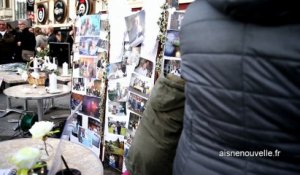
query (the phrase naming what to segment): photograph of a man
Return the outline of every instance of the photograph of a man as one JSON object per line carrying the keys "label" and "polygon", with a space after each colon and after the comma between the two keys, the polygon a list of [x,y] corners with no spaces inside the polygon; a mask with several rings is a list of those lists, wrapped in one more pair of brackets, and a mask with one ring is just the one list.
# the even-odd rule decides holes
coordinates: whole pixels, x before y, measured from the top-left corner
{"label": "photograph of a man", "polygon": [[140,45],[143,41],[144,39],[144,35],[145,17],[145,10],[144,12],[143,10],[139,12],[130,16],[126,17],[125,17],[128,34],[129,39],[129,43],[131,47],[135,47]]}

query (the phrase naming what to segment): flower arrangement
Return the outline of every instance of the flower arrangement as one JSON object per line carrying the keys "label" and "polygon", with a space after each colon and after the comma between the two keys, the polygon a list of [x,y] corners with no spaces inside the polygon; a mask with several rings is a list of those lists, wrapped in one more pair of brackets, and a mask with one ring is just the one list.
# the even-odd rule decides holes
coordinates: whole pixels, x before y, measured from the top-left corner
{"label": "flower arrangement", "polygon": [[[48,54],[49,50],[47,46],[45,49],[40,49],[42,48],[38,47],[36,57],[31,57],[29,62],[27,62],[25,69],[19,68],[18,67],[18,72],[25,81],[29,80],[29,84],[43,85],[43,82],[44,84],[46,78],[46,74],[51,74],[53,71],[56,75],[57,74],[59,73],[57,67],[56,63],[55,65],[55,59],[51,64]],[[44,78],[41,84],[40,82],[38,81],[41,77]],[[37,80],[33,82],[35,83],[31,83],[30,80],[33,80],[31,79]],[[40,72],[40,71],[44,73],[44,77]]]}
{"label": "flower arrangement", "polygon": [[[24,147],[14,154],[10,159],[10,163],[14,164],[17,168],[17,175],[25,175],[32,174],[32,171],[35,171],[35,169],[40,168],[47,167],[46,163],[41,161],[43,156],[43,152],[41,149],[34,147]],[[50,155],[49,154],[47,150],[46,141],[48,137],[53,135],[54,134],[59,132],[59,130],[51,131],[54,127],[54,123],[53,122],[45,121],[41,121],[39,122],[35,122],[35,123],[31,128],[29,131],[32,135],[32,138],[36,138],[42,140],[44,144],[44,150],[46,153],[48,157]]]}
{"label": "flower arrangement", "polygon": [[44,57],[49,55],[49,45],[45,46],[47,47],[37,47],[36,50],[36,57],[40,58],[44,58]]}
{"label": "flower arrangement", "polygon": [[25,147],[21,149],[16,153],[14,154],[10,160],[11,163],[15,165],[18,169],[17,171],[17,175],[27,175],[30,169],[38,168],[42,166],[41,165],[36,163],[39,162],[41,157],[41,153],[39,149],[31,147]]}
{"label": "flower arrangement", "polygon": [[46,141],[48,137],[52,136],[54,134],[59,132],[59,130],[51,131],[53,129],[54,125],[54,123],[53,122],[45,121],[41,121],[39,122],[35,122],[34,125],[29,130],[30,134],[31,132],[32,138],[40,139],[44,142],[45,150],[46,153],[48,157],[49,155],[49,153],[48,153]]}

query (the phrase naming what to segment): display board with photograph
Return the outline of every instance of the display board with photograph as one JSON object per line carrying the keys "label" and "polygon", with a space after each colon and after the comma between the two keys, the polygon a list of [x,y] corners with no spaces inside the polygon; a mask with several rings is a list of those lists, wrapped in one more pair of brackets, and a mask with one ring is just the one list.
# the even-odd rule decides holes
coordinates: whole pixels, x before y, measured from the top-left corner
{"label": "display board with photograph", "polygon": [[70,135],[70,141],[81,144],[93,151],[96,155],[100,156],[103,134],[103,119],[101,118],[100,107],[101,102],[104,100],[102,94],[105,94],[105,79],[101,73],[105,68],[102,64],[107,57],[108,49],[107,44],[100,44],[107,39],[107,32],[101,29],[101,21],[107,21],[106,17],[99,14],[80,16],[75,22],[76,35],[74,44],[76,49],[74,49],[73,71],[72,80],[71,109],[73,110],[80,104],[82,105],[77,112],[74,121],[72,122],[74,126]]}
{"label": "display board with photograph", "polygon": [[113,58],[109,60],[120,60],[116,63],[111,61],[108,67],[108,79],[107,96],[106,109],[105,132],[105,147],[104,160],[108,165],[121,171],[124,170],[125,148],[128,149],[134,136],[135,131],[137,128],[151,91],[154,84],[155,64],[156,57],[150,58],[152,57],[141,55],[141,50],[144,43],[145,32],[145,15],[152,15],[147,13],[143,10],[132,13],[124,18],[127,29],[127,33],[126,31],[123,42],[123,53],[119,59]]}
{"label": "display board with photograph", "polygon": [[184,12],[182,11],[175,11],[169,13],[168,22],[167,28],[165,45],[164,50],[163,64],[163,68],[162,70],[164,75],[166,75],[170,73],[175,75],[177,76],[181,76],[181,57],[179,45],[180,45],[179,35],[179,31],[181,26],[181,22],[184,16]]}

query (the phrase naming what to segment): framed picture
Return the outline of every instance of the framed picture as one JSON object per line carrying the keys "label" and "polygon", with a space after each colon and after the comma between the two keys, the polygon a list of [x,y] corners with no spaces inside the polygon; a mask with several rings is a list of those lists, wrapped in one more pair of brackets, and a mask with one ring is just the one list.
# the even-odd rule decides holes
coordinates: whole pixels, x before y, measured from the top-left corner
{"label": "framed picture", "polygon": [[41,3],[37,3],[37,20],[38,24],[46,24],[46,23],[48,20],[49,11],[47,10],[49,10],[48,7],[48,2],[39,2]]}

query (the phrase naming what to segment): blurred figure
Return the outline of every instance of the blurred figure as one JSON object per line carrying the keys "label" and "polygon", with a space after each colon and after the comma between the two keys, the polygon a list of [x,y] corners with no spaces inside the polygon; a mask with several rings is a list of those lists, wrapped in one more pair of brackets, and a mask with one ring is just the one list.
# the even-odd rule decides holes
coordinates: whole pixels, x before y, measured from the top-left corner
{"label": "blurred figure", "polygon": [[75,30],[73,25],[72,28],[68,35],[67,34],[66,43],[67,41],[70,45],[70,54],[73,55],[73,49],[74,37],[75,36],[74,33]]}
{"label": "blurred figure", "polygon": [[51,42],[58,42],[57,39],[56,34],[53,27],[48,27],[47,31],[48,39],[48,44]]}
{"label": "blurred figure", "polygon": [[57,32],[55,35],[57,41],[55,42],[63,42],[63,38],[61,32]]}
{"label": "blurred figure", "polygon": [[28,22],[27,20],[19,20],[18,22],[19,30],[20,30],[18,34],[17,35],[17,46],[20,47],[21,52],[23,61],[30,61],[30,58],[35,56],[34,55],[36,43],[35,37],[34,33],[33,33],[29,31]]}
{"label": "blurred figure", "polygon": [[42,31],[40,27],[35,27],[34,31],[36,40],[36,48],[38,47],[43,48],[47,47],[47,42],[48,38],[47,37]]}
{"label": "blurred figure", "polygon": [[15,47],[14,36],[8,31],[7,30],[6,22],[2,20],[0,20],[0,64],[3,64],[10,63],[14,62],[13,58]]}
{"label": "blurred figure", "polygon": [[182,60],[182,75],[186,82],[185,94],[186,98],[183,129],[177,149],[173,170],[173,175],[240,175],[244,174],[253,175],[300,175],[300,139],[299,135],[300,129],[300,78],[300,17],[299,13],[300,1],[252,0],[196,0],[188,9],[183,20],[180,36]]}
{"label": "blurred figure", "polygon": [[29,30],[29,32],[34,33],[34,29],[35,28],[31,27],[27,30]]}

